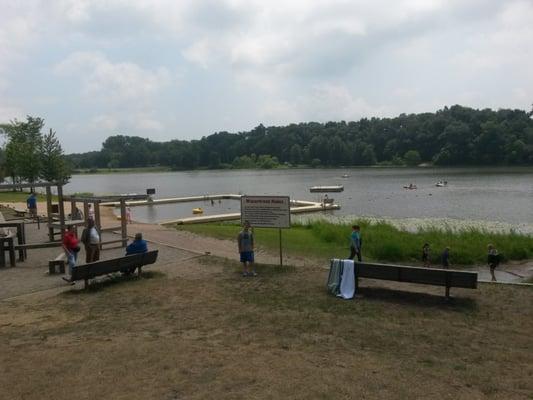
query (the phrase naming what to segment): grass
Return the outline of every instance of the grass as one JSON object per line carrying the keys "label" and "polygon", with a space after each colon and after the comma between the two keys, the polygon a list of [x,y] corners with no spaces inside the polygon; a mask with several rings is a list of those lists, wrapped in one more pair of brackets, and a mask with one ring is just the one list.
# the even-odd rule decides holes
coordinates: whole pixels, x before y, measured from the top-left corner
{"label": "grass", "polygon": [[[22,192],[16,191],[18,192],[8,191],[0,191],[0,202],[26,202],[27,198],[28,198],[29,194],[28,192]],[[46,201],[46,194],[37,194],[37,201]],[[53,201],[57,201],[57,195],[52,195]]]}
{"label": "grass", "polygon": [[[446,246],[450,247],[450,260],[453,265],[469,265],[486,263],[487,244],[493,243],[502,255],[504,260],[521,260],[533,258],[533,237],[514,233],[494,233],[477,229],[470,229],[457,232],[435,228],[421,230],[415,233],[404,231],[384,222],[372,224],[365,220],[353,221],[360,225],[363,239],[363,256],[368,260],[387,262],[404,262],[415,263],[420,261],[423,243],[428,242],[431,248],[430,258],[433,264],[440,264],[440,255]],[[345,257],[349,255],[349,237],[352,224],[334,224],[326,222],[313,222],[306,225],[295,225],[291,228],[282,232],[284,252],[296,255],[307,255],[320,258]],[[178,225],[175,228],[223,239],[235,239],[239,228],[236,224],[222,223],[210,223],[212,224]],[[279,234],[277,229],[255,228],[255,239],[259,246],[274,250],[279,247]]]}
{"label": "grass", "polygon": [[436,398],[470,399],[478,398],[527,399],[533,391],[533,345],[529,334],[533,328],[532,291],[529,287],[481,284],[478,290],[456,290],[451,302],[444,301],[440,288],[424,288],[417,294],[410,285],[373,283],[363,279],[360,299],[346,301],[327,295],[325,289],[325,271],[318,269],[258,265],[259,278],[241,278],[239,262],[203,256],[185,265],[169,265],[166,276],[157,274],[150,279],[127,279],[102,285],[89,292],[81,291],[45,297],[25,296],[1,303],[0,312],[0,359],[3,370],[0,376],[0,398],[49,399],[53,400],[103,398],[138,400],[144,399],[278,399],[346,399],[351,398],[384,399]]}

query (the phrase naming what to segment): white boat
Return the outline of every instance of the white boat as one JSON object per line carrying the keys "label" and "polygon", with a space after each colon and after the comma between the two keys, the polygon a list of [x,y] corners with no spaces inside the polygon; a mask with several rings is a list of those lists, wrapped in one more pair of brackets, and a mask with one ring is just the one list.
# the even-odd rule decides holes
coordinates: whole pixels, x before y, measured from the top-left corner
{"label": "white boat", "polygon": [[345,178],[349,178],[349,175],[348,174],[344,174],[340,177]]}
{"label": "white boat", "polygon": [[345,189],[343,185],[332,185],[330,186],[314,186],[310,188],[310,192],[341,192]]}
{"label": "white boat", "polygon": [[436,183],[435,186],[438,187],[446,187],[447,185],[447,181],[440,181]]}

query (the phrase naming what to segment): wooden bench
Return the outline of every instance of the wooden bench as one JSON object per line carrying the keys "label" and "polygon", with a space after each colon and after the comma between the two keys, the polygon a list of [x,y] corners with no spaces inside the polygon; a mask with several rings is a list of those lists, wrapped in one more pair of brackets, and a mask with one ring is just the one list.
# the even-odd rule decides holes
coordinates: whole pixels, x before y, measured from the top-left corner
{"label": "wooden bench", "polygon": [[55,274],[56,272],[56,266],[59,267],[59,273],[65,273],[65,262],[66,254],[64,253],[60,253],[54,260],[50,260],[49,263],[49,274]]}
{"label": "wooden bench", "polygon": [[104,275],[115,272],[128,271],[137,269],[139,277],[142,271],[142,267],[156,262],[158,254],[158,250],[148,251],[149,252],[130,255],[122,257],[99,261],[74,267],[72,272],[71,281],[84,280],[84,288],[87,289],[89,280],[97,276]]}
{"label": "wooden bench", "polygon": [[477,272],[470,272],[448,269],[442,269],[408,266],[360,262],[355,262],[355,279],[356,289],[358,286],[358,278],[365,278],[431,285],[441,286],[445,287],[445,297],[449,298],[451,287],[477,289]]}

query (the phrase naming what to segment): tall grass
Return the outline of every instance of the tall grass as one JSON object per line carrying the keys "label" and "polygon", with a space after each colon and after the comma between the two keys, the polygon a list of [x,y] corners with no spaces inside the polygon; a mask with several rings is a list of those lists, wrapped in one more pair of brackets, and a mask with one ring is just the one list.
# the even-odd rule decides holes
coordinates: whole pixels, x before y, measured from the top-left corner
{"label": "tall grass", "polygon": [[[410,232],[399,229],[385,222],[371,223],[366,220],[358,220],[348,224],[334,224],[322,221],[314,222],[304,225],[295,225],[290,229],[283,230],[282,235],[284,252],[300,255],[328,258],[334,257],[343,258],[349,256],[349,238],[352,223],[361,225],[362,251],[364,259],[374,261],[419,263],[421,259],[422,247],[425,242],[430,244],[430,259],[433,264],[440,264],[442,253],[445,247],[450,247],[450,262],[455,265],[463,265],[482,264],[486,262],[487,246],[491,242],[499,251],[505,260],[520,260],[533,258],[533,236],[513,233],[495,233],[480,229],[469,229],[458,231],[436,228],[422,229],[417,232]],[[180,226],[177,228],[224,239],[235,239],[240,228],[237,224],[219,223],[208,224]],[[277,249],[279,245],[279,234],[277,229],[256,228],[254,229],[257,245],[271,249]]]}

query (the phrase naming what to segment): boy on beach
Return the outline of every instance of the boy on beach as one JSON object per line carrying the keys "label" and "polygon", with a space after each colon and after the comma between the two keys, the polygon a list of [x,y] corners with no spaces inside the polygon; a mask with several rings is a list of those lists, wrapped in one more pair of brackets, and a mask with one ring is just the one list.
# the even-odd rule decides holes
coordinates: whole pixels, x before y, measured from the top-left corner
{"label": "boy on beach", "polygon": [[[238,248],[240,255],[240,260],[243,265],[243,277],[252,276],[258,276],[255,270],[254,261],[254,239],[253,234],[250,229],[250,223],[247,221],[244,222],[243,230],[239,233],[237,238],[238,244]],[[249,270],[253,267],[252,271]]]}

